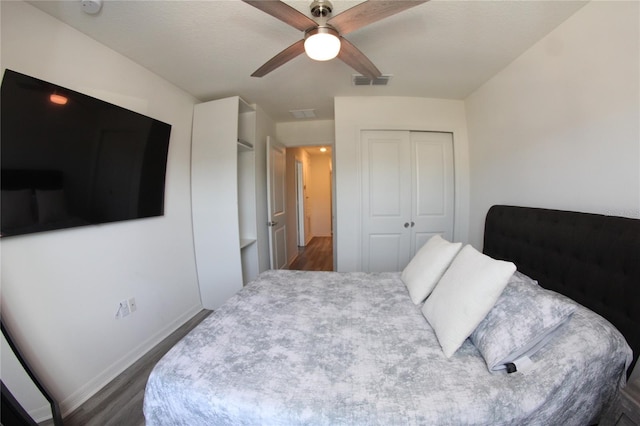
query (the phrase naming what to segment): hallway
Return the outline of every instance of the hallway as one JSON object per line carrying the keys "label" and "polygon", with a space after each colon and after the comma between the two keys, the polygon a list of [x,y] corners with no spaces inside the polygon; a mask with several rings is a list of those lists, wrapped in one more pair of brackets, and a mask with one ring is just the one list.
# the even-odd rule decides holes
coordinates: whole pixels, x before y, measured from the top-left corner
{"label": "hallway", "polygon": [[333,271],[333,246],[332,237],[313,237],[307,246],[303,247],[298,247],[298,256],[292,263],[289,268],[291,270],[319,271]]}

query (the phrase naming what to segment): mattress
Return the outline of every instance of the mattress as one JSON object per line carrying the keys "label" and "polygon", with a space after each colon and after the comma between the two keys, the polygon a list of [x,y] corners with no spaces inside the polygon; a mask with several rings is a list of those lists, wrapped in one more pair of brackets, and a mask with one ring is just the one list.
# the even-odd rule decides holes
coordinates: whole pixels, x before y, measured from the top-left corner
{"label": "mattress", "polygon": [[146,425],[241,425],[245,424],[384,425],[501,425],[546,424],[584,425],[594,423],[613,404],[619,388],[625,381],[625,369],[631,360],[631,351],[620,333],[599,315],[579,306],[568,323],[557,332],[553,339],[534,355],[528,370],[511,373],[489,371],[484,359],[469,338],[449,360],[444,355],[433,330],[409,295],[399,273],[362,273],[266,271],[230,299],[173,347],[156,366],[149,377],[144,400]]}

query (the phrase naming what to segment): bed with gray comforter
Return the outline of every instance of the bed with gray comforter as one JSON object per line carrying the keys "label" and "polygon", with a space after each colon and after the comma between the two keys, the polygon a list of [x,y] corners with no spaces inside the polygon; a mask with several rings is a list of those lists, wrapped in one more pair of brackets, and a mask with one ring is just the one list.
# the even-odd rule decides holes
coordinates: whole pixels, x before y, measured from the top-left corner
{"label": "bed with gray comforter", "polygon": [[624,338],[607,320],[578,304],[570,317],[544,346],[530,357],[531,364],[510,374],[504,370],[490,371],[485,359],[471,339],[467,339],[450,359],[445,357],[434,332],[418,305],[413,303],[399,273],[362,273],[266,271],[214,312],[180,342],[157,364],[148,381],[144,403],[146,425],[526,425],[586,425],[596,423],[611,407],[622,384],[633,355]]}

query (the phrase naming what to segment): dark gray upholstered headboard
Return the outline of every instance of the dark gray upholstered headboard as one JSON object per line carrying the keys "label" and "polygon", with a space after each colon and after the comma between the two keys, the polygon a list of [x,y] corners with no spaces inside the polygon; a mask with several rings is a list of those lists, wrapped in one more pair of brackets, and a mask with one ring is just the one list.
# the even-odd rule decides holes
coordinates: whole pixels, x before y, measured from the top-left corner
{"label": "dark gray upholstered headboard", "polygon": [[490,208],[485,221],[484,253],[494,258],[513,261],[521,272],[537,280],[541,286],[563,294],[594,311],[610,321],[625,337],[634,352],[633,362],[628,371],[629,375],[637,361],[640,350],[640,220],[594,214],[535,208],[496,205]]}

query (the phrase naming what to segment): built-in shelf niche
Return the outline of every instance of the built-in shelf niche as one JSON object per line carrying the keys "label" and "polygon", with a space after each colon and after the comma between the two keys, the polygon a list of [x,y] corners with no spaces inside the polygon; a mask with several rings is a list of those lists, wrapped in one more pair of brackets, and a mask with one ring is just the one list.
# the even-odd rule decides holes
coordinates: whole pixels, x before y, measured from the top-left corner
{"label": "built-in shelf niche", "polygon": [[259,270],[257,235],[255,155],[256,137],[256,108],[236,96],[195,105],[194,112],[192,146],[192,208],[194,241],[198,278],[203,306],[208,309],[216,309],[246,284],[257,276]]}
{"label": "built-in shelf niche", "polygon": [[243,274],[243,284],[246,284],[258,275],[258,253],[256,241],[257,237],[256,208],[256,201],[255,150],[254,152],[256,125],[256,112],[254,107],[240,99],[239,106],[238,133],[237,145],[238,157],[238,204],[241,259]]}

